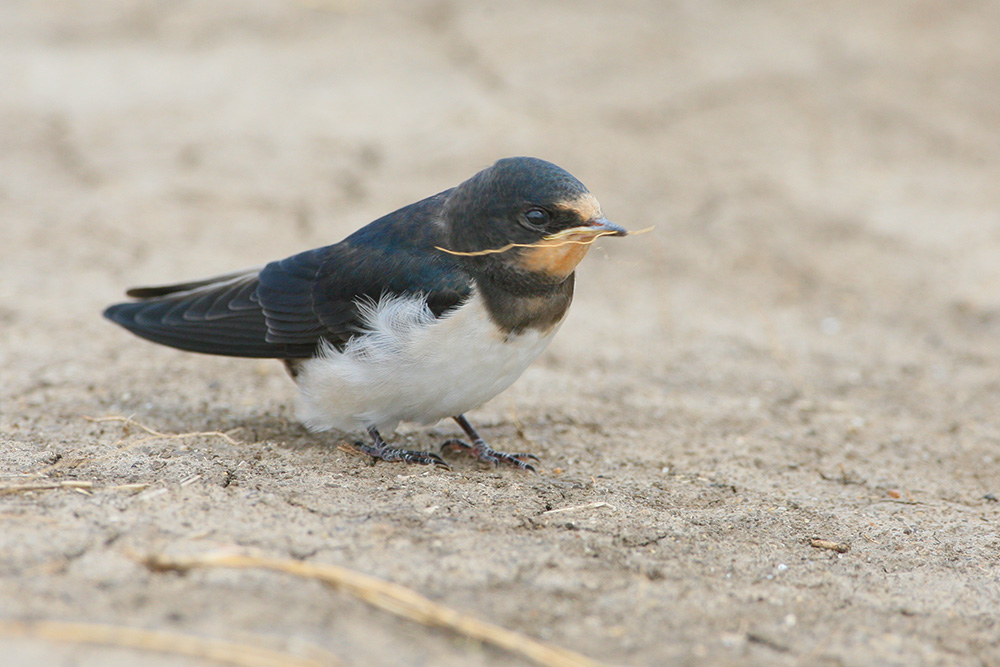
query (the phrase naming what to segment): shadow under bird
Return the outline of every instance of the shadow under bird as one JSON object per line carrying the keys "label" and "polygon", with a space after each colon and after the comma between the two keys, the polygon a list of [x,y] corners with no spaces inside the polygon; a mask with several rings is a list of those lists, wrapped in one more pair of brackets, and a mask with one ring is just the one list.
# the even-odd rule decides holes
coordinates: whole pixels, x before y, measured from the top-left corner
{"label": "shadow under bird", "polygon": [[582,183],[557,165],[532,157],[504,158],[457,186],[388,214],[333,245],[311,250],[253,269],[175,285],[131,289],[126,294],[137,301],[108,306],[103,315],[144,339],[183,350],[217,355],[282,359],[301,392],[299,416],[310,430],[367,431],[372,443],[358,446],[376,459],[448,466],[438,454],[390,447],[380,433],[393,430],[402,421],[426,424],[453,417],[470,441],[448,440],[442,449],[466,450],[479,460],[531,470],[532,454],[498,452],[487,445],[463,415],[508,388],[548,344],[564,320],[574,292],[574,271],[596,237],[625,235],[627,231],[604,218],[599,203]]}

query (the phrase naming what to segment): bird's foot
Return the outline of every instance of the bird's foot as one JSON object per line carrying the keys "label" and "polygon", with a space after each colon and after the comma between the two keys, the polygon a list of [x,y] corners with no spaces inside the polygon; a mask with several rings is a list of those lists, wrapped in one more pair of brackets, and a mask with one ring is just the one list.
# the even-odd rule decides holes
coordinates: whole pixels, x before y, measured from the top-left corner
{"label": "bird's foot", "polygon": [[372,438],[372,444],[355,443],[358,449],[370,455],[375,459],[390,462],[401,462],[412,464],[433,465],[437,467],[450,470],[449,464],[437,454],[431,452],[407,450],[388,445],[378,432],[373,427],[368,430]]}
{"label": "bird's foot", "polygon": [[510,465],[519,469],[531,472],[536,472],[535,468],[526,461],[530,460],[539,461],[538,457],[529,453],[510,453],[494,450],[481,440],[473,440],[473,445],[458,439],[452,439],[445,442],[442,446],[442,452],[456,452],[463,451],[469,453],[478,460],[498,466],[502,464]]}
{"label": "bird's foot", "polygon": [[402,462],[415,464],[432,465],[446,469],[450,469],[450,465],[438,455],[432,452],[408,450],[388,446],[381,448],[371,445],[358,442],[355,446],[375,459],[390,462]]}

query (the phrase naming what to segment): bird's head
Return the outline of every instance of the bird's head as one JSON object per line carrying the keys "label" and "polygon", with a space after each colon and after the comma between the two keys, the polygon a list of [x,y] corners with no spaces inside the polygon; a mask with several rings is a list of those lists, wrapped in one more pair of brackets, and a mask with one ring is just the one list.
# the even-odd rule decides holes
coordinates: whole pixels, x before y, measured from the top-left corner
{"label": "bird's head", "polygon": [[558,166],[538,158],[516,157],[502,159],[458,186],[450,193],[444,209],[444,221],[448,229],[449,250],[487,273],[519,274],[532,283],[559,284],[568,278],[596,238],[606,235],[623,236],[627,231],[603,217],[599,202],[580,181]]}

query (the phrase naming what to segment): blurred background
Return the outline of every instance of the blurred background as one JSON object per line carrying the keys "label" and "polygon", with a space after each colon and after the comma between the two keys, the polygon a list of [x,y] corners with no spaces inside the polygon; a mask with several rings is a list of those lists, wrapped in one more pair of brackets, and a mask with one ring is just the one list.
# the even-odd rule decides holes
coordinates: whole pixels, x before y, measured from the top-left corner
{"label": "blurred background", "polygon": [[[6,528],[4,593],[13,616],[78,618],[87,606],[97,618],[232,633],[206,610],[172,621],[170,604],[137,603],[133,586],[154,586],[103,541],[112,533],[139,550],[150,536],[188,536],[182,522],[211,523],[213,540],[352,563],[511,626],[520,626],[614,663],[663,664],[663,660],[886,664],[894,660],[985,664],[997,658],[996,494],[1000,492],[1000,346],[1000,3],[984,0],[805,3],[790,1],[509,2],[276,0],[186,1],[35,0],[0,3],[0,430],[10,479],[89,449],[111,459],[73,473],[112,484],[136,480],[173,489],[156,509],[121,502],[122,524],[114,528],[66,495],[14,506],[13,515],[53,517],[61,529],[51,534],[17,521]],[[279,366],[184,355],[133,340],[98,317],[129,286],[197,278],[255,265],[337,240],[384,213],[454,185],[499,158],[530,154],[556,162],[590,186],[611,220],[646,235],[601,241],[580,268],[576,306],[554,345],[511,392],[485,407],[477,418],[499,443],[526,438],[550,465],[579,475],[573,486],[501,475],[441,482],[487,494],[481,506],[461,506],[467,562],[435,577],[442,556],[424,542],[428,517],[382,496],[399,471],[365,466],[292,428],[294,392]],[[267,525],[241,492],[177,484],[189,474],[215,474],[156,451],[115,455],[115,438],[80,417],[127,413],[174,432],[232,428],[264,453],[242,482],[264,494],[291,494],[333,513],[370,512],[409,540],[390,564],[380,559],[395,543],[362,521],[332,537],[302,518],[300,505],[272,502]],[[606,501],[623,513],[589,517],[588,532],[545,529],[549,547],[518,539],[506,516],[535,516],[547,506]],[[353,646],[361,663],[390,664],[397,656],[466,665],[467,653],[423,636],[402,641],[385,629],[386,651]],[[271,611],[236,592],[242,633],[265,628],[323,643],[325,628]],[[819,527],[863,550],[842,570],[801,552],[801,536]],[[23,575],[76,553],[93,557],[50,578]],[[551,589],[526,574],[555,558],[565,569]],[[210,445],[236,471],[249,451]],[[765,583],[776,563],[796,563],[782,585]],[[355,499],[322,486],[349,474]],[[665,533],[690,546],[682,555],[652,538]],[[426,448],[445,431],[403,433]],[[497,553],[512,540],[521,548],[512,565]],[[909,493],[920,506],[887,505]],[[87,597],[98,584],[111,592],[95,601]]]}
{"label": "blurred background", "polygon": [[[13,293],[81,291],[66,307],[91,312],[127,283],[167,281],[255,264],[308,247],[329,243],[387,211],[453,185],[501,156],[531,154],[559,163],[591,186],[612,218],[633,229],[656,225],[656,232],[633,242],[603,244],[613,258],[647,258],[638,272],[613,271],[606,278],[641,284],[667,280],[677,289],[659,292],[657,311],[633,317],[641,335],[683,335],[691,309],[720,314],[749,300],[792,302],[799,317],[804,289],[817,299],[804,316],[838,330],[868,309],[909,320],[935,290],[965,315],[995,316],[1000,282],[998,200],[998,7],[991,2],[843,2],[835,4],[704,2],[555,3],[351,2],[115,2],[9,2],[1,9],[0,159],[6,310]],[[31,266],[65,267],[75,261],[71,286],[58,270],[40,276]]]}

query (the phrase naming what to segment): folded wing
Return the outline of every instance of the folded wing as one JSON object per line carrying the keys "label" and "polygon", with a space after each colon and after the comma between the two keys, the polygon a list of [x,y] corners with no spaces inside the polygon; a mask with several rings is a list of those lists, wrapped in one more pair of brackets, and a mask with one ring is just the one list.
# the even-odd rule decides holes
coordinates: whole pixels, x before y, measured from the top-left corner
{"label": "folded wing", "polygon": [[131,289],[127,294],[138,301],[111,305],[103,315],[139,336],[158,343],[188,351],[227,356],[294,359],[311,357],[323,339],[339,348],[363,329],[358,302],[376,301],[386,294],[421,294],[438,317],[468,298],[472,281],[454,258],[433,248],[441,242],[437,228],[428,219],[439,196],[402,209],[371,224],[341,243],[304,252],[259,268],[182,284]]}

